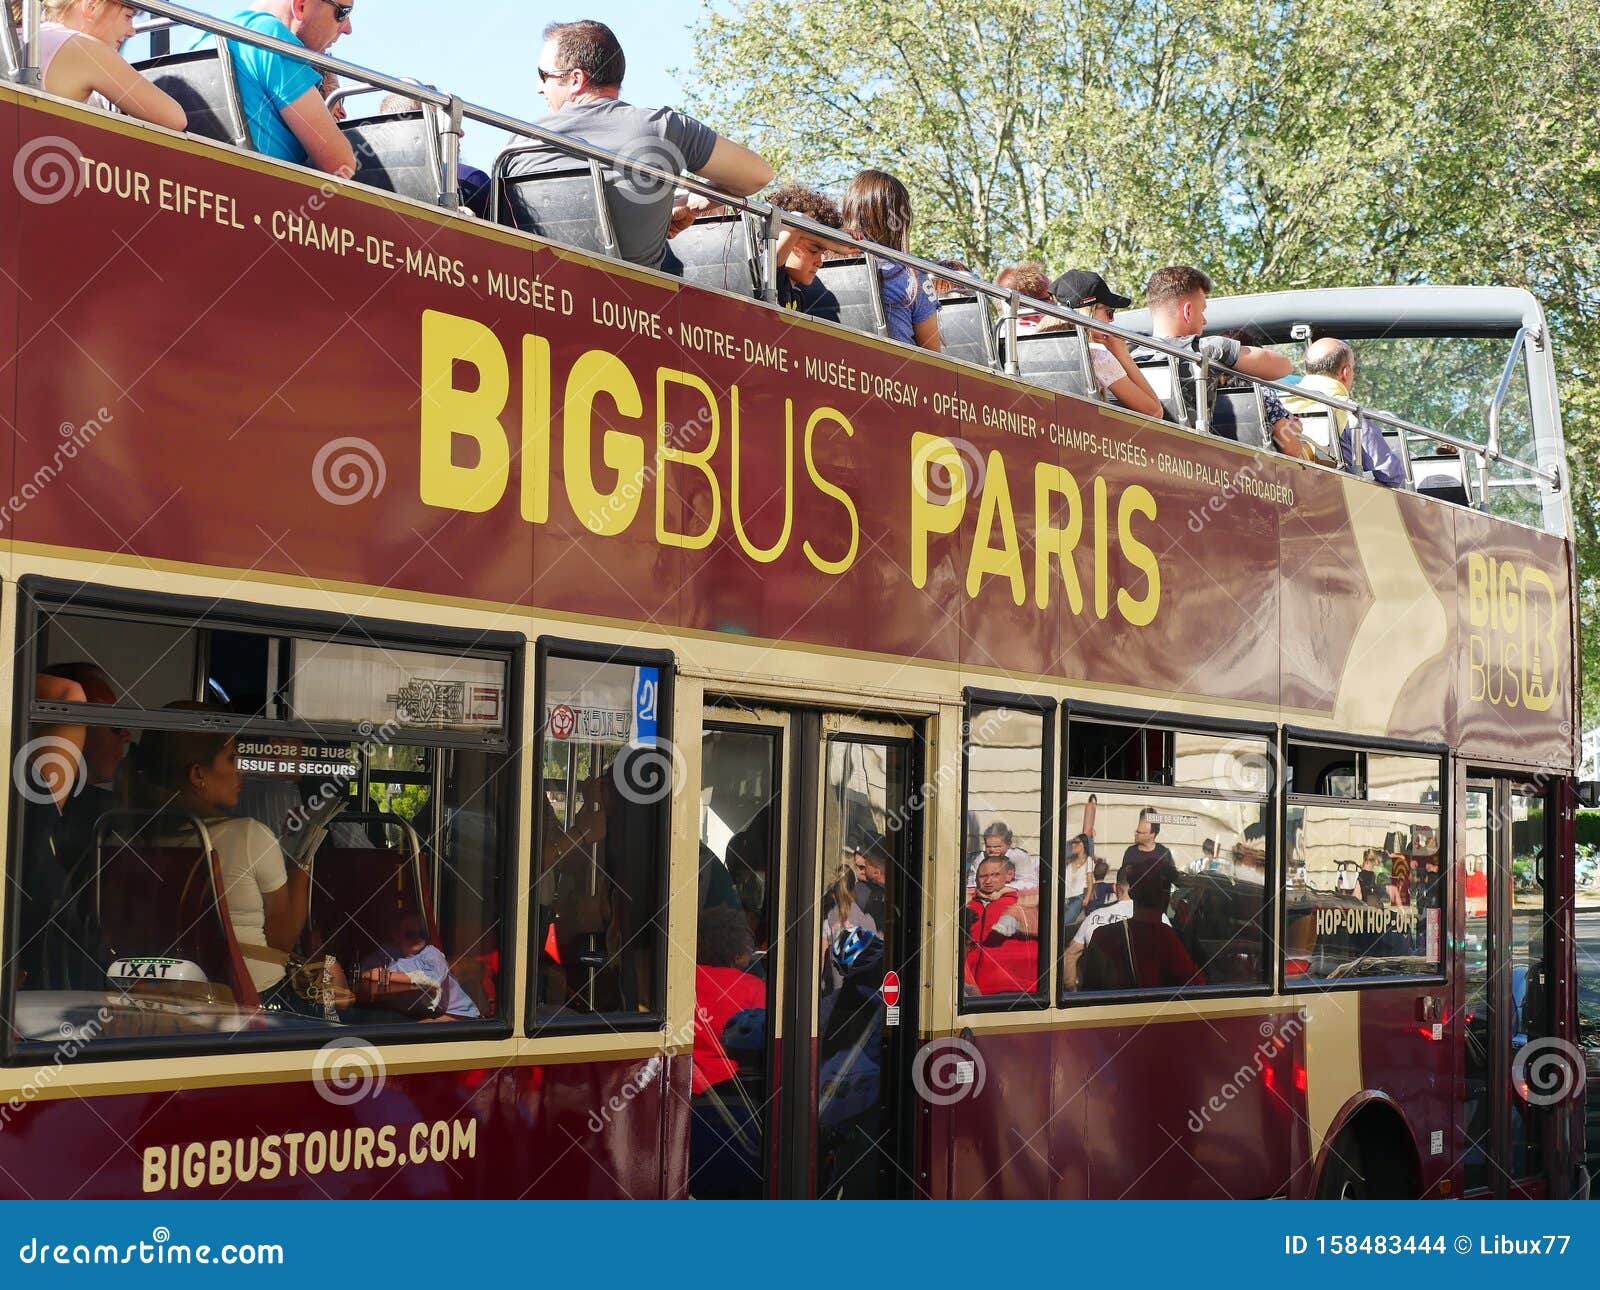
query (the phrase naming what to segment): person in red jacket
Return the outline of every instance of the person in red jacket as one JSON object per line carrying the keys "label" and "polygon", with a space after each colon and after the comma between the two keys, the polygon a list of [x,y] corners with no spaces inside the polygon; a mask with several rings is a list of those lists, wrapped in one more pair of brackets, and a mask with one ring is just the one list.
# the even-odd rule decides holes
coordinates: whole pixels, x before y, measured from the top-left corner
{"label": "person in red jacket", "polygon": [[968,990],[981,995],[1034,992],[1038,985],[1037,892],[1023,893],[1007,887],[1008,863],[1003,857],[985,857],[977,868],[975,893],[965,907],[967,946],[965,979]]}
{"label": "person in red jacket", "polygon": [[1133,906],[1131,917],[1099,928],[1091,937],[1083,960],[1082,988],[1087,991],[1150,989],[1207,984],[1204,972],[1197,965],[1174,928],[1164,921],[1177,877],[1176,868],[1170,857],[1159,851],[1144,855],[1132,849],[1119,874],[1119,885],[1125,883]]}
{"label": "person in red jacket", "polygon": [[700,911],[697,951],[692,1088],[696,1095],[736,1077],[740,1064],[729,1055],[723,1043],[723,1033],[729,1021],[741,1011],[766,1009],[767,982],[749,973],[753,953],[749,929],[741,911],[719,906]]}

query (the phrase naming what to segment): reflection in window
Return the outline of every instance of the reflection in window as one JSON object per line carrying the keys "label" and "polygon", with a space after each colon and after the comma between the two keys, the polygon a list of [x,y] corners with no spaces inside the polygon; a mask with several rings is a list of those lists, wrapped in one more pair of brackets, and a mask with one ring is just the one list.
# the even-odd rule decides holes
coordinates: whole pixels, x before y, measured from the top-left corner
{"label": "reflection in window", "polygon": [[1442,970],[1444,884],[1440,872],[1440,816],[1435,812],[1341,802],[1303,801],[1291,805],[1287,811],[1286,974],[1290,984],[1361,977],[1426,974]]}
{"label": "reflection in window", "polygon": [[[1114,788],[1072,793],[1067,806],[1068,837],[1088,837],[1094,848],[1092,883],[1080,918],[1064,922],[1063,978],[1065,990],[1261,985],[1267,981],[1266,929],[1267,801],[1215,796],[1157,796]],[[1129,920],[1150,926],[1120,927]],[[1170,934],[1152,930],[1160,924],[1170,929]]]}
{"label": "reflection in window", "polygon": [[752,1199],[764,1195],[763,1145],[766,1140],[768,1020],[773,978],[768,953],[775,910],[776,839],[780,816],[777,795],[779,736],[771,730],[707,729],[702,738],[702,780],[689,1191],[695,1198]]}
{"label": "reflection in window", "polygon": [[[257,665],[285,653],[289,638],[261,636],[200,619],[195,638],[232,644],[212,652],[190,684],[202,693],[238,695],[242,712],[217,699],[167,702],[160,730],[141,717],[112,719],[110,709],[136,707],[118,681],[138,665],[128,642],[158,648],[171,641],[129,612],[126,636],[106,657],[49,663],[32,684],[36,700],[93,704],[81,725],[33,721],[16,804],[22,837],[15,888],[23,893],[14,1015],[22,1038],[54,1039],[104,1004],[113,1015],[96,1030],[109,1040],[418,1021],[462,1022],[498,1016],[502,815],[508,807],[505,750],[451,746],[448,735],[424,747],[400,747],[393,711],[362,740],[337,731],[280,734],[257,720],[269,688]],[[64,643],[59,616],[40,625],[42,647]],[[371,793],[391,775],[404,780],[393,796]],[[94,633],[78,632],[69,648],[91,647]]]}
{"label": "reflection in window", "polygon": [[654,1015],[660,1011],[662,927],[663,817],[675,785],[661,699],[662,676],[658,667],[551,657],[546,660],[543,680],[545,700],[539,759],[543,797],[535,896],[538,907],[537,990],[540,1018],[548,1020],[598,1014]]}
{"label": "reflection in window", "polygon": [[[1045,821],[1045,716],[1040,710],[973,705],[969,710],[967,740],[966,854],[963,890],[963,993],[965,998],[1036,993],[1041,975],[1039,900]],[[1086,867],[1080,863],[1068,878],[1076,881],[1080,901]]]}

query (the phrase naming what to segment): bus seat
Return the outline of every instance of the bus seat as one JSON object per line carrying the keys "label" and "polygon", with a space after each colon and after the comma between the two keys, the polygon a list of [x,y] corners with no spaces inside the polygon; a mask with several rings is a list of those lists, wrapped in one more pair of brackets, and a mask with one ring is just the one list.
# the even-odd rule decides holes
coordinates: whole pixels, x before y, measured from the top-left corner
{"label": "bus seat", "polygon": [[144,77],[177,101],[187,114],[189,134],[244,148],[253,148],[253,142],[234,82],[231,57],[225,43],[218,47],[162,56],[133,64]]}
{"label": "bus seat", "polygon": [[1311,443],[1330,461],[1337,460],[1335,451],[1331,409],[1323,409],[1316,411],[1304,411],[1296,414],[1301,424],[1301,437]]}
{"label": "bus seat", "polygon": [[1461,506],[1472,506],[1466,467],[1462,457],[1453,453],[1413,458],[1412,463],[1416,492]]}
{"label": "bus seat", "polygon": [[1086,369],[1086,353],[1082,338],[1075,329],[1020,336],[1017,342],[1017,356],[1020,375],[1025,380],[1057,392],[1084,397],[1090,397],[1090,382]]}
{"label": "bus seat", "polygon": [[758,279],[755,247],[748,222],[740,212],[729,215],[701,218],[668,242],[662,268],[688,282],[748,296],[756,295]]}
{"label": "bus seat", "polygon": [[[228,986],[238,1007],[259,1008],[259,996],[240,951],[228,911],[217,854],[200,843],[156,845],[135,840],[150,835],[157,816],[145,813],[118,812],[103,818],[98,830],[94,896],[106,947],[112,959],[173,958],[195,962],[213,984]],[[122,822],[123,828],[105,828],[110,819]]]}
{"label": "bus seat", "polygon": [[1244,388],[1225,388],[1219,392],[1213,410],[1211,428],[1212,433],[1220,437],[1258,448],[1267,448],[1268,444],[1262,400],[1254,386]]}
{"label": "bus seat", "polygon": [[979,296],[960,296],[941,299],[938,303],[938,318],[943,352],[948,356],[992,369],[997,365],[997,349],[987,301]]}
{"label": "bus seat", "polygon": [[603,184],[597,163],[516,176],[501,175],[496,199],[496,218],[519,229],[578,250],[599,255],[616,256],[616,242],[603,192]]}
{"label": "bus seat", "polygon": [[18,32],[12,21],[9,5],[0,6],[0,77],[13,82],[21,68],[20,40]]}
{"label": "bus seat", "polygon": [[887,336],[887,326],[882,321],[882,307],[877,272],[864,255],[827,261],[820,267],[815,282],[818,288],[815,294],[816,308],[807,307],[806,312],[834,316],[845,327],[871,335]]}
{"label": "bus seat", "polygon": [[[308,924],[312,954],[332,954],[351,975],[383,948],[388,921],[396,914],[419,914],[433,944],[439,945],[438,926],[419,851],[413,847],[365,848],[334,846],[330,839],[317,848],[314,860]],[[355,817],[341,816],[347,823]]]}
{"label": "bus seat", "polygon": [[1137,365],[1161,403],[1167,420],[1178,425],[1188,425],[1187,415],[1177,384],[1177,360],[1166,355],[1139,360]]}
{"label": "bus seat", "polygon": [[409,197],[431,205],[438,205],[442,196],[442,161],[437,133],[427,113],[418,111],[366,117],[341,123],[340,128],[354,151],[357,169],[354,179],[371,187]]}

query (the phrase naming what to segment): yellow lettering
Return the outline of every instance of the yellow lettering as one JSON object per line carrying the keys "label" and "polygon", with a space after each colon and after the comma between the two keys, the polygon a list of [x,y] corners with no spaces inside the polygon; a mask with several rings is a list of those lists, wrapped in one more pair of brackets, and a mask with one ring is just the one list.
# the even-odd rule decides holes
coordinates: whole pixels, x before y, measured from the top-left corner
{"label": "yellow lettering", "polygon": [[[969,598],[976,599],[986,576],[1000,575],[1010,579],[1013,602],[1020,607],[1026,600],[1026,583],[1016,525],[1003,458],[998,450],[991,450],[987,461],[985,482],[981,497],[976,537],[969,559],[966,587]],[[997,519],[1001,530],[1001,546],[993,545],[994,530]]]}
{"label": "yellow lettering", "polygon": [[[423,504],[472,513],[487,512],[502,499],[509,479],[509,444],[500,418],[509,394],[509,371],[505,352],[492,330],[472,320],[430,310],[422,315],[420,494]],[[478,446],[478,462],[471,466],[456,466],[452,455],[457,437],[472,439]],[[453,384],[456,362],[472,363],[480,375],[476,390],[461,390]]]}
{"label": "yellow lettering", "polygon": [[526,334],[523,341],[521,491],[522,516],[527,521],[538,524],[547,523],[549,512],[551,411],[551,347],[547,338]]}
{"label": "yellow lettering", "polygon": [[644,483],[644,443],[640,436],[609,428],[602,432],[602,459],[607,467],[617,472],[617,487],[609,493],[601,493],[594,482],[591,460],[595,398],[602,393],[611,397],[621,418],[638,419],[644,408],[638,385],[627,367],[617,356],[597,349],[585,352],[572,366],[564,398],[563,458],[566,490],[572,509],[589,530],[605,537],[624,533],[636,516]]}
{"label": "yellow lettering", "polygon": [[783,457],[784,480],[783,491],[783,521],[777,541],[769,548],[760,548],[751,541],[745,527],[741,506],[742,443],[738,385],[734,384],[731,391],[731,483],[730,509],[736,538],[744,552],[758,563],[769,563],[777,559],[787,547],[792,533],[794,517],[793,486],[794,475],[793,466],[794,412],[793,399],[785,399],[785,433]]}
{"label": "yellow lettering", "polygon": [[[720,411],[711,387],[698,376],[668,368],[659,368],[657,377],[658,459],[659,464],[656,485],[656,537],[661,545],[699,551],[711,545],[720,522],[722,502],[717,478],[709,463],[718,446],[720,438]],[[705,479],[710,496],[710,513],[702,533],[690,534],[668,531],[666,519],[669,463],[677,463],[696,470]],[[674,445],[675,427],[666,422],[666,389],[669,382],[695,389],[703,399],[710,418],[710,427],[704,448],[698,452]],[[685,490],[682,518],[687,521],[692,508],[689,501],[695,494]]]}
{"label": "yellow lettering", "polygon": [[1485,627],[1489,619],[1488,594],[1488,567],[1484,557],[1475,553],[1468,556],[1469,623],[1474,627]]}
{"label": "yellow lettering", "polygon": [[808,474],[819,491],[836,499],[848,514],[851,528],[851,536],[846,554],[839,560],[830,561],[821,556],[807,539],[802,545],[808,559],[819,571],[833,575],[842,574],[852,567],[859,550],[860,530],[858,514],[852,500],[845,491],[823,477],[816,466],[813,453],[814,434],[817,426],[826,419],[839,425],[847,435],[853,437],[853,426],[843,414],[831,408],[824,407],[816,410],[808,421],[804,436],[805,461]]}
{"label": "yellow lettering", "polygon": [[[1051,561],[1058,561],[1070,611],[1076,615],[1083,611],[1083,595],[1074,554],[1082,533],[1083,515],[1081,492],[1073,475],[1063,467],[1039,462],[1035,468],[1035,603],[1040,610],[1048,609],[1051,602]],[[1067,500],[1067,527],[1058,530],[1053,523],[1054,499],[1058,494]]]}
{"label": "yellow lettering", "polygon": [[1103,477],[1097,476],[1093,484],[1094,589],[1094,607],[1097,618],[1104,620],[1109,614],[1109,562],[1107,520],[1107,485]]}
{"label": "yellow lettering", "polygon": [[1130,624],[1137,627],[1147,626],[1154,620],[1159,606],[1161,591],[1161,578],[1159,565],[1153,551],[1132,532],[1133,514],[1140,514],[1153,521],[1157,512],[1156,500],[1149,490],[1140,485],[1130,485],[1119,499],[1118,516],[1119,542],[1126,560],[1145,573],[1147,585],[1145,596],[1136,601],[1126,589],[1118,588],[1117,599],[1119,610]]}
{"label": "yellow lettering", "polygon": [[[970,486],[964,461],[951,441],[939,436],[918,432],[913,435],[911,463],[911,574],[913,585],[920,589],[926,585],[928,566],[928,538],[933,535],[950,535],[958,529],[964,517]],[[942,468],[950,481],[949,496],[938,502],[934,499],[930,483],[935,468]]]}

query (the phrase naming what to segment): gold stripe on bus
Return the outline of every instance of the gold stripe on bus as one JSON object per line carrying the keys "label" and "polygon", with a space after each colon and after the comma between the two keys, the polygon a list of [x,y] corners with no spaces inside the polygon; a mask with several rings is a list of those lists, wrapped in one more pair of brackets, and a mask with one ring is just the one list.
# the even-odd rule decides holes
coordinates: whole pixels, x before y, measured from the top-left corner
{"label": "gold stripe on bus", "polygon": [[1307,1114],[1311,1159],[1315,1160],[1339,1110],[1363,1089],[1360,1016],[1362,995],[1358,990],[1307,996],[1301,1001],[1306,1011],[1305,1041],[1307,1084]]}
{"label": "gold stripe on bus", "polygon": [[931,1040],[958,1036],[969,1030],[975,1035],[998,1037],[1006,1035],[1150,1025],[1213,1020],[1220,1018],[1274,1018],[1297,1013],[1302,1005],[1300,999],[1276,998],[1218,998],[1187,997],[1179,1000],[1141,1003],[1118,1003],[1011,1013],[994,1013],[960,1016],[952,1027],[927,1029],[921,1038]]}

